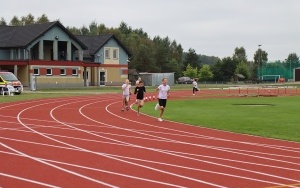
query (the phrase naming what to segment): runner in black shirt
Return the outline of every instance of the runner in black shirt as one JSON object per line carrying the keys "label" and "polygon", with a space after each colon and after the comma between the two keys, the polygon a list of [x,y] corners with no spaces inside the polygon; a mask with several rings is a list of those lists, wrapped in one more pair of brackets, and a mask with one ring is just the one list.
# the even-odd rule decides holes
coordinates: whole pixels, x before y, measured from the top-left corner
{"label": "runner in black shirt", "polygon": [[142,108],[144,104],[144,94],[146,93],[146,89],[142,81],[140,81],[138,85],[137,85],[135,89],[134,94],[136,94],[137,103],[138,107],[137,113],[138,117],[140,113],[140,108]]}

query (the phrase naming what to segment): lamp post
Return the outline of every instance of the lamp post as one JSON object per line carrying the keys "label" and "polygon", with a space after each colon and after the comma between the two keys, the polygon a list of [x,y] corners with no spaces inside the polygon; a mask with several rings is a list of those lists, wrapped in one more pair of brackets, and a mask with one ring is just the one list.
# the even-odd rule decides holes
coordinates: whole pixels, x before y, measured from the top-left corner
{"label": "lamp post", "polygon": [[260,50],[261,44],[258,45],[259,49],[259,64],[261,68],[261,79],[263,79],[263,75],[262,77],[263,73],[262,69],[261,56],[261,48]]}
{"label": "lamp post", "polygon": [[290,72],[289,70],[290,75],[290,79],[292,79],[292,75],[291,66],[291,60],[289,60],[290,68]]}

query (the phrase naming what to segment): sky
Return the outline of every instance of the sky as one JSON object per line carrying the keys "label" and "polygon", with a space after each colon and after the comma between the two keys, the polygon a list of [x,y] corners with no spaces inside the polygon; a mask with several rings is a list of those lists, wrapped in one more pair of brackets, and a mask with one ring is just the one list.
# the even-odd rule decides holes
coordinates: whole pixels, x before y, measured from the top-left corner
{"label": "sky", "polygon": [[158,36],[162,38],[168,37],[172,41],[174,40],[183,47],[186,53],[190,48],[195,50],[197,54],[211,56],[215,56],[221,58],[232,56],[236,47],[245,47],[248,61],[252,61],[255,53],[261,44],[261,49],[267,52],[269,61],[273,61],[277,60],[284,61],[290,53],[296,53],[299,57],[300,53],[300,0],[53,0],[49,1],[39,0],[0,0],[1,4],[0,9],[0,18],[3,17],[8,23],[15,16],[19,17],[26,16],[30,13],[36,18],[44,14],[52,21],[59,20],[64,26],[77,27],[87,26],[94,21],[99,24],[103,24],[107,27],[118,28],[121,22],[124,22],[133,29],[142,29],[151,38]]}

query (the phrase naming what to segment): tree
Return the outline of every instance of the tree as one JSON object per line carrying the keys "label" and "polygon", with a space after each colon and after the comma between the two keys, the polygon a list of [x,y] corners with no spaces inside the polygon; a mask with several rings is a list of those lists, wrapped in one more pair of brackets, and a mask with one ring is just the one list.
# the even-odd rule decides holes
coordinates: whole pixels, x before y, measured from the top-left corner
{"label": "tree", "polygon": [[135,67],[138,71],[143,72],[155,72],[159,71],[159,67],[156,66],[153,57],[152,51],[150,47],[146,45],[142,44],[141,46],[140,44],[140,49],[136,55]]}
{"label": "tree", "polygon": [[296,53],[291,53],[287,56],[289,57],[285,60],[288,62],[291,62],[293,64],[298,64],[299,62],[299,58]]}
{"label": "tree", "polygon": [[74,35],[81,35],[81,30],[75,27],[68,27],[67,25],[66,29],[72,33]]}
{"label": "tree", "polygon": [[22,23],[17,16],[14,16],[10,22],[9,25],[14,26],[21,26],[22,24]]}
{"label": "tree", "polygon": [[212,79],[213,78],[213,74],[210,69],[210,66],[208,65],[203,65],[199,72],[199,76],[200,80],[207,81]]}
{"label": "tree", "polygon": [[92,35],[99,35],[98,28],[96,21],[92,21],[89,26],[89,33]]}
{"label": "tree", "polygon": [[235,61],[231,58],[230,57],[226,57],[222,59],[222,67],[223,77],[223,81],[231,81],[233,79],[235,70],[236,69],[236,65]]}
{"label": "tree", "polygon": [[120,24],[119,28],[117,29],[120,30],[121,33],[127,35],[131,33],[132,32],[132,28],[131,27],[127,27],[129,26],[124,22],[122,21]]}
{"label": "tree", "polygon": [[7,25],[7,24],[4,18],[2,17],[1,16],[0,25]]}
{"label": "tree", "polygon": [[215,81],[224,81],[224,73],[222,67],[223,69],[223,63],[221,59],[220,58],[214,66],[213,65],[211,69],[214,76],[213,79]]}
{"label": "tree", "polygon": [[247,58],[246,51],[244,47],[240,47],[240,48],[236,47],[235,50],[235,51],[233,55],[233,60],[234,60],[239,63],[242,62],[246,63],[247,62]]}
{"label": "tree", "polygon": [[235,74],[240,74],[246,77],[245,78],[245,79],[249,79],[251,75],[250,72],[249,67],[245,64],[247,63],[241,62],[237,65],[237,66],[235,70]]}
{"label": "tree", "polygon": [[44,14],[43,15],[37,18],[36,23],[45,23],[49,22],[49,21],[48,17]]}
{"label": "tree", "polygon": [[[258,72],[259,67],[261,69],[263,66],[268,60],[268,53],[259,48],[255,53],[254,56],[254,60],[253,71],[252,75],[260,75]],[[254,76],[256,77],[258,76]]]}
{"label": "tree", "polygon": [[28,25],[36,23],[35,22],[34,16],[33,15],[29,13],[27,16],[22,16],[21,19],[21,24],[24,25]]}
{"label": "tree", "polygon": [[198,77],[198,68],[196,68],[198,67],[194,68],[189,64],[188,64],[185,71],[183,71],[183,75],[191,78],[195,78]]}
{"label": "tree", "polygon": [[85,26],[83,25],[80,29],[81,34],[84,35],[88,35],[89,33],[89,29]]}
{"label": "tree", "polygon": [[195,67],[200,68],[200,64],[201,62],[199,61],[199,57],[196,53],[194,49],[190,48],[188,51],[188,52],[185,57],[183,63],[184,67],[185,67],[189,64],[193,67]]}

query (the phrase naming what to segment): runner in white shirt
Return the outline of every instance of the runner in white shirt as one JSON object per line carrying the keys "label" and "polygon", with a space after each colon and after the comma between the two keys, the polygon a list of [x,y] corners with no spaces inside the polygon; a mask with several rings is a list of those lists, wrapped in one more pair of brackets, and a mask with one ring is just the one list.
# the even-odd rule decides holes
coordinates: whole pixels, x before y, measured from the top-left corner
{"label": "runner in white shirt", "polygon": [[195,78],[192,84],[193,84],[193,95],[194,95],[199,91],[198,84],[198,80],[199,79]]}
{"label": "runner in white shirt", "polygon": [[130,81],[127,79],[126,79],[124,84],[122,86],[122,107],[121,111],[124,111],[124,106],[128,112],[129,109],[129,106],[128,106],[130,94],[131,94],[131,88]]}
{"label": "runner in white shirt", "polygon": [[167,98],[169,97],[170,93],[169,94],[170,87],[171,86],[167,85],[167,78],[163,78],[162,80],[162,84],[155,90],[158,91],[159,91],[158,96],[158,102],[155,107],[155,111],[156,110],[160,109],[160,114],[158,120],[158,121],[162,121],[162,118],[161,118],[164,112],[167,102]]}

